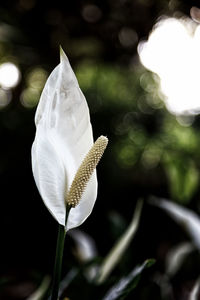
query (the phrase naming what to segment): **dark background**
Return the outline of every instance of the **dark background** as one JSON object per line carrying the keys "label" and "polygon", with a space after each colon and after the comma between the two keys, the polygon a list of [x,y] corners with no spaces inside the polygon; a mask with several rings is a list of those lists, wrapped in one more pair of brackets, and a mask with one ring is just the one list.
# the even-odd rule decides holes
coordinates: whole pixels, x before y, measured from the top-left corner
{"label": "dark background", "polygon": [[[145,104],[142,111],[136,102],[147,94],[140,82],[141,74],[146,74],[146,80],[151,83],[151,74],[140,65],[137,53],[138,42],[147,37],[158,17],[164,14],[170,16],[184,14],[188,16],[192,5],[198,6],[197,1],[132,0],[70,1],[54,1],[20,0],[18,1],[3,1],[0,5],[0,63],[11,60],[18,66],[22,76],[18,85],[10,91],[12,95],[12,101],[0,110],[0,137],[1,141],[0,156],[1,205],[0,214],[0,267],[1,283],[11,282],[8,289],[3,285],[2,299],[25,299],[25,294],[33,291],[37,282],[46,274],[51,274],[53,266],[57,228],[56,222],[45,207],[36,188],[31,171],[31,146],[35,135],[34,117],[36,105],[44,83],[38,88],[37,93],[28,95],[27,108],[21,102],[23,91],[28,87],[27,79],[32,70],[40,67],[48,75],[59,62],[59,44],[63,47],[78,78],[89,105],[95,140],[101,134],[109,137],[109,146],[98,168],[98,179],[99,185],[98,198],[93,213],[80,228],[92,236],[96,241],[100,257],[105,255],[131,219],[137,199],[143,197],[145,201],[140,228],[130,249],[131,257],[128,262],[124,261],[122,269],[153,256],[157,261],[156,270],[162,272],[164,255],[170,246],[188,238],[163,212],[149,206],[146,201],[149,196],[153,195],[170,198],[174,195],[174,200],[198,211],[199,190],[198,186],[188,197],[178,197],[171,189],[168,176],[171,165],[164,160],[146,168],[142,156],[146,142],[157,143],[161,136],[170,137],[170,133],[161,131],[163,120],[167,120],[182,130],[174,117],[169,114],[161,104],[159,110]],[[176,142],[162,145],[163,151],[168,151],[167,147],[171,144],[174,160],[186,163],[186,170],[192,160],[199,171],[199,117],[197,116],[191,128],[196,134],[196,148],[188,150]],[[93,72],[94,80],[90,86],[84,80],[84,72]],[[72,258],[72,246],[69,238],[69,246],[66,240],[66,257]],[[134,140],[134,133],[131,128],[135,128],[136,138],[145,140],[135,147]],[[187,278],[181,279],[177,282],[186,283]],[[193,280],[196,273],[193,267],[193,276],[188,280]],[[117,216],[117,225],[113,220],[113,216]]]}

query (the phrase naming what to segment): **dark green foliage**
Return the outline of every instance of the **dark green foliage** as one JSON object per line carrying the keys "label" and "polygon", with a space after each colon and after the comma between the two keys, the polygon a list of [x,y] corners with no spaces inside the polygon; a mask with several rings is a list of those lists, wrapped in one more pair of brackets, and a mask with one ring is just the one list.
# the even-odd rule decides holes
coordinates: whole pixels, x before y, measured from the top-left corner
{"label": "dark green foliage", "polygon": [[141,274],[144,270],[146,268],[147,268],[151,266],[155,263],[155,260],[151,259],[148,260],[147,260],[141,265],[134,268],[132,272],[127,275],[126,277],[122,277],[118,282],[117,284],[116,284],[111,288],[103,299],[104,300],[118,300],[116,299],[122,300],[126,298],[132,291],[134,289],[135,289],[139,281]]}

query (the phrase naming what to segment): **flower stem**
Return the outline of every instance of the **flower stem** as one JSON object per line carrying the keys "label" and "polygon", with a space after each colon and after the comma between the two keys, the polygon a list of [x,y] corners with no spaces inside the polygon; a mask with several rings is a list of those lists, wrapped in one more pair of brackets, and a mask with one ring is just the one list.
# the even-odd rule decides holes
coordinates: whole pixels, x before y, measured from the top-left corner
{"label": "flower stem", "polygon": [[[60,280],[61,275],[62,263],[64,247],[65,237],[66,234],[64,226],[59,224],[58,231],[57,244],[56,248],[56,252],[53,277],[52,285],[52,289],[51,300],[58,300],[58,296]],[[67,206],[66,211],[66,223],[67,221],[68,216],[70,208],[70,207]]]}

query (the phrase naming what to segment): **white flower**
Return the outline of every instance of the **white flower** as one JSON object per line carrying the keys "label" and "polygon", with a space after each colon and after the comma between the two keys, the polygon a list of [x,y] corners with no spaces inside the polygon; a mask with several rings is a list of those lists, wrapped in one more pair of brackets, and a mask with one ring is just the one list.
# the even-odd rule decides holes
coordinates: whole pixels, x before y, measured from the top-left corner
{"label": "white flower", "polygon": [[46,83],[39,102],[35,116],[36,130],[36,134],[32,149],[32,166],[34,178],[39,191],[44,202],[48,209],[56,220],[68,230],[78,226],[88,217],[92,210],[97,196],[97,184],[96,171],[94,171],[82,195],[79,203],[75,207],[70,209],[67,224],[65,227],[66,207],[66,194],[69,190],[76,173],[84,158],[93,145],[93,136],[88,107],[86,100],[79,87],[77,80],[66,55],[61,48],[60,63],[53,71],[50,75]]}

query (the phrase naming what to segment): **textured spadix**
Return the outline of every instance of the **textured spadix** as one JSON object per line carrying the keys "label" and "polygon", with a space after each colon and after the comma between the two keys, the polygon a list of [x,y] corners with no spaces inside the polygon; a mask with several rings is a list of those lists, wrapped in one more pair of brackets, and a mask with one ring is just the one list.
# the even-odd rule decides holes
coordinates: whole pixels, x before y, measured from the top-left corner
{"label": "textured spadix", "polygon": [[[77,80],[69,63],[68,59],[61,49],[60,63],[53,71],[50,75],[46,83],[39,102],[35,117],[36,129],[36,134],[32,149],[32,165],[33,173],[38,189],[45,204],[53,216],[60,224],[65,225],[66,207],[66,201],[65,203],[66,194],[72,183],[78,169],[87,154],[93,145],[93,138],[88,107],[84,96],[79,88]],[[71,209],[69,215],[66,230],[78,226],[88,217],[91,212],[95,202],[97,193],[97,185],[96,172],[94,171],[81,197],[81,201],[76,207]]]}
{"label": "textured spadix", "polygon": [[84,191],[94,171],[104,152],[108,143],[108,139],[104,136],[100,136],[96,141],[86,156],[78,169],[69,191],[66,196],[66,200],[67,204],[73,207],[76,207],[79,203],[83,194]]}

